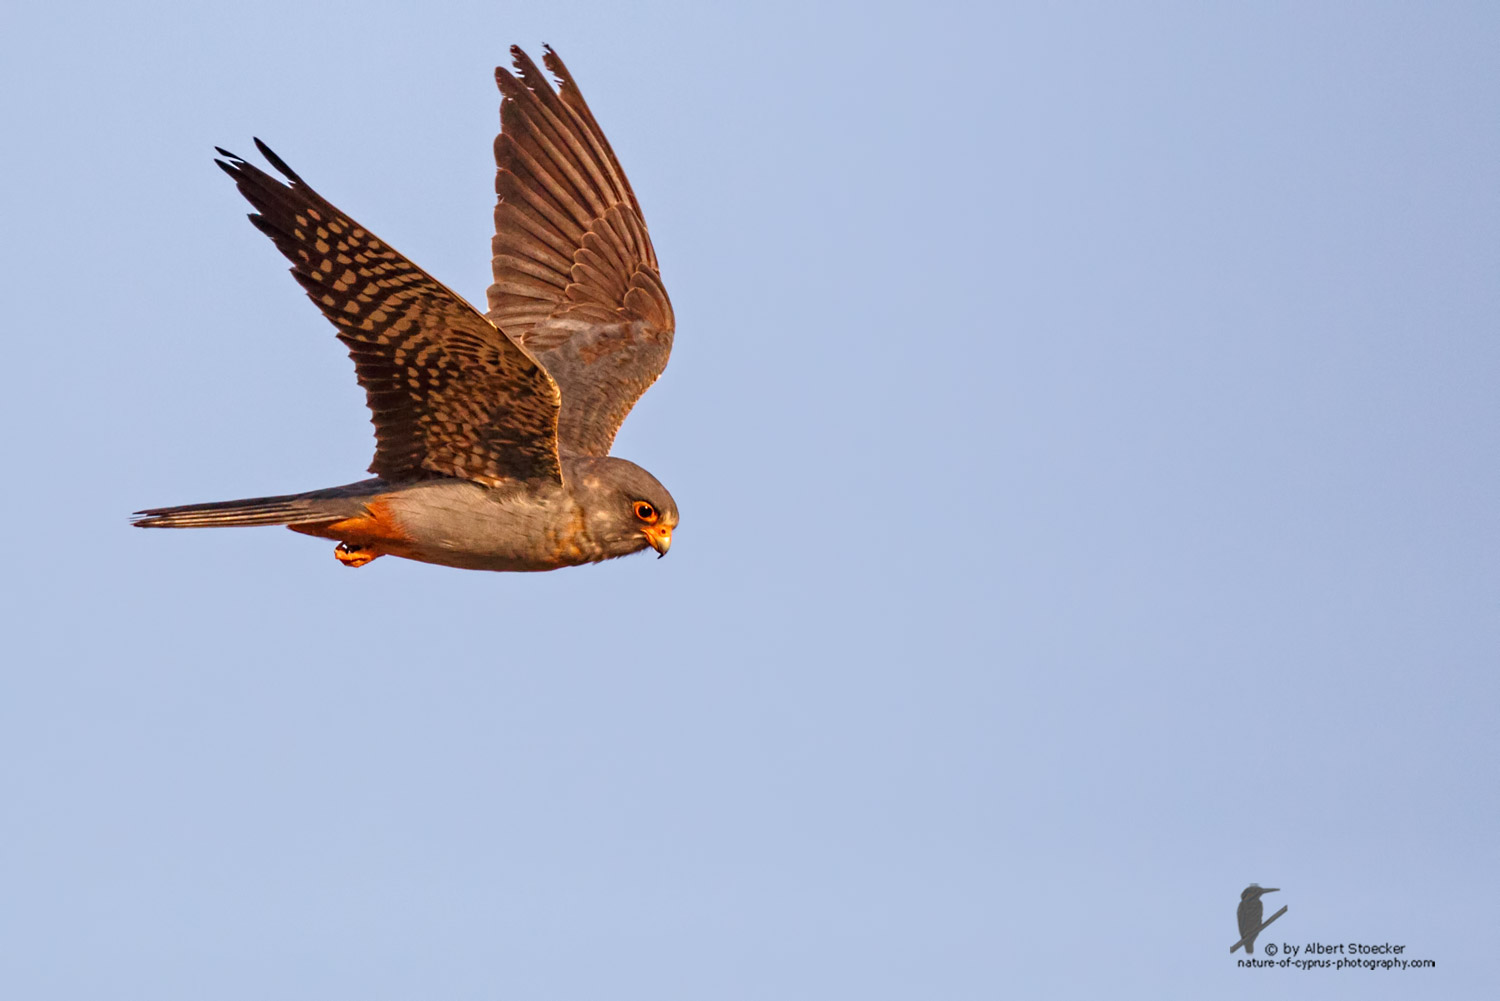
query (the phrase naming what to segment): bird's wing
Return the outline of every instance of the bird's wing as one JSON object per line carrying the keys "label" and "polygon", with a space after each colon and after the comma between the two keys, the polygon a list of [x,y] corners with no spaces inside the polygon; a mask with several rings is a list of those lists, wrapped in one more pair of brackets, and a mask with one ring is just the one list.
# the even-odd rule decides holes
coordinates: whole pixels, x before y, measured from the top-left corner
{"label": "bird's wing", "polygon": [[539,363],[469,304],[322,198],[257,138],[258,149],[289,183],[285,183],[221,148],[218,162],[257,211],[248,217],[292,263],[292,273],[334,326],[354,361],[376,427],[377,448],[369,471],[389,481],[444,474],[490,485],[521,479],[561,479],[556,433],[560,402],[559,389]]}
{"label": "bird's wing", "polygon": [[1237,911],[1237,920],[1240,932],[1242,938],[1259,928],[1263,913],[1263,906],[1259,900],[1242,902]]}
{"label": "bird's wing", "polygon": [[516,73],[497,67],[496,78],[504,97],[501,108],[502,130],[495,143],[498,200],[492,262],[494,281],[488,291],[489,319],[524,344],[544,364],[561,389],[560,445],[567,451],[605,456],[630,409],[666,366],[673,338],[674,318],[639,204],[612,150],[562,61],[548,48],[543,62],[558,79],[558,91],[519,46],[511,49]]}

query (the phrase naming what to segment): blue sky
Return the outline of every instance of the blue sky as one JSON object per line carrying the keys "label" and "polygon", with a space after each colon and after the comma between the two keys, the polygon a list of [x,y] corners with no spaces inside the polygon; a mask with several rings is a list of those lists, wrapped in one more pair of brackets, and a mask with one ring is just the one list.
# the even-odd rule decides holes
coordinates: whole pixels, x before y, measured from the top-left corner
{"label": "blue sky", "polygon": [[[0,994],[20,998],[515,998],[1478,997],[1495,992],[1499,600],[1500,12],[1486,4],[791,5],[224,4],[17,7],[4,15],[4,257],[9,307],[6,648],[1,710]],[[350,362],[209,156],[263,138],[329,199],[474,302],[487,284],[498,64],[510,43],[555,45],[574,72],[641,197],[679,322],[673,363],[626,424],[616,449],[666,482],[683,511],[672,554],[538,576],[468,573],[388,559],[350,572],[323,542],[275,530],[140,532],[125,520],[138,507],[300,490],[360,478],[373,442]],[[1430,972],[1242,971],[1228,955],[1239,891],[1251,881],[1282,888],[1272,942],[1401,942]]]}

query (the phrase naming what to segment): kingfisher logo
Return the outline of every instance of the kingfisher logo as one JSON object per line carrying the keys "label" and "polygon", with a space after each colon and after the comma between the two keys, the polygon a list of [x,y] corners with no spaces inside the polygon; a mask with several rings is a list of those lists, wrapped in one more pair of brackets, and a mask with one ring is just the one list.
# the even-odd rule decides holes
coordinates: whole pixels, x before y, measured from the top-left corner
{"label": "kingfisher logo", "polygon": [[1280,892],[1278,888],[1263,888],[1253,882],[1243,890],[1237,912],[1237,919],[1240,939],[1231,946],[1231,954],[1243,947],[1248,955],[1253,955],[1255,941],[1258,935],[1287,911],[1288,907],[1284,905],[1268,919],[1263,920],[1264,906],[1261,897],[1268,893]]}
{"label": "kingfisher logo", "polygon": [[1266,919],[1263,895],[1281,892],[1279,888],[1268,888],[1252,883],[1242,891],[1236,915],[1239,938],[1230,948],[1232,954],[1243,948],[1246,954],[1234,960],[1235,967],[1250,970],[1290,969],[1305,970],[1323,969],[1338,970],[1350,969],[1403,971],[1436,968],[1435,960],[1410,958],[1405,943],[1348,941],[1344,942],[1309,941],[1289,942],[1283,938],[1266,940],[1262,945],[1261,956],[1255,956],[1257,938],[1289,910],[1285,904]]}

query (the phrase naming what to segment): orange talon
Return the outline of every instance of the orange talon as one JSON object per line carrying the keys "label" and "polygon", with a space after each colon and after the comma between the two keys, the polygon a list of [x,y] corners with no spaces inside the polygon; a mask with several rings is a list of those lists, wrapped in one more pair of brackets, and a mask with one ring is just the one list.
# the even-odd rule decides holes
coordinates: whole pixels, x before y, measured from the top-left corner
{"label": "orange talon", "polygon": [[369,548],[352,546],[346,542],[341,542],[335,549],[335,557],[346,566],[353,567],[361,567],[383,554]]}

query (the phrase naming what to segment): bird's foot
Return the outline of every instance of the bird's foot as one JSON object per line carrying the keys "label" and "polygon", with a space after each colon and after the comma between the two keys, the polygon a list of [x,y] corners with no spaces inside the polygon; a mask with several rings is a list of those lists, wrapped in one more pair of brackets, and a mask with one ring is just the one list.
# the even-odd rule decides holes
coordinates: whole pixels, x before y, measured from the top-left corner
{"label": "bird's foot", "polygon": [[383,555],[371,548],[354,546],[346,542],[340,542],[335,549],[335,556],[343,565],[351,567],[360,567]]}

